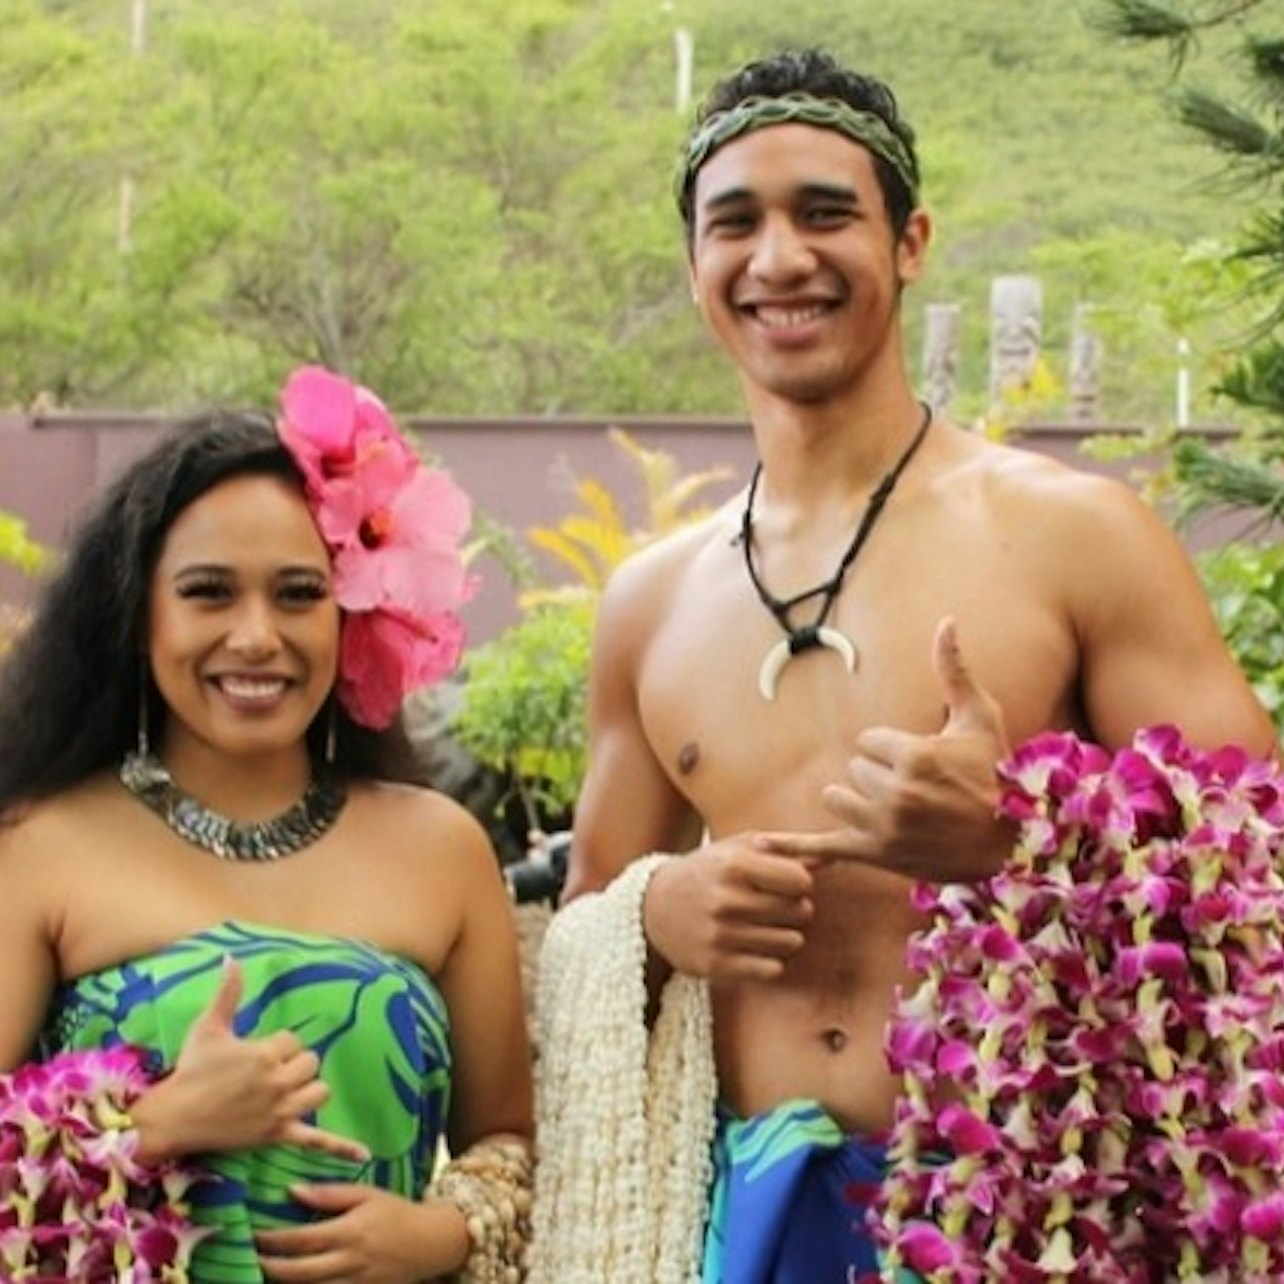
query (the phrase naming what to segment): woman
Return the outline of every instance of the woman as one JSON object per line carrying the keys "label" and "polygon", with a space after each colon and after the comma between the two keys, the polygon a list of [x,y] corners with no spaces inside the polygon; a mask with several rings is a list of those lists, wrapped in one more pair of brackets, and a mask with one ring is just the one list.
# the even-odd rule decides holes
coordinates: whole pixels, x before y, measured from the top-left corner
{"label": "woman", "polygon": [[[404,694],[452,668],[462,637],[453,609],[471,591],[456,549],[468,521],[467,501],[445,477],[420,464],[373,395],[315,367],[291,376],[279,425],[259,414],[212,415],[170,436],[125,472],[83,525],[0,677],[0,1072],[67,1051],[127,1044],[144,1048],[156,1078],[128,1107],[141,1162],[193,1157],[215,1178],[195,1188],[196,1221],[216,1229],[196,1247],[191,1277],[200,1284],[249,1281],[420,1281],[467,1270],[475,1278],[514,1278],[527,1201],[531,1096],[513,924],[494,853],[481,827],[459,805],[432,791],[399,783],[397,708]],[[430,1190],[440,1141],[457,1157]]]}

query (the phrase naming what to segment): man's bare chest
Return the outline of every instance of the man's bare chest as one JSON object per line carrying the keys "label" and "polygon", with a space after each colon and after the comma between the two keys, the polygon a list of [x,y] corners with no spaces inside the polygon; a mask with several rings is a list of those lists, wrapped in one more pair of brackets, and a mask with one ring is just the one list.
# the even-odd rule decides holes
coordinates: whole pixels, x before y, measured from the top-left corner
{"label": "man's bare chest", "polygon": [[938,731],[947,717],[946,696],[933,658],[934,638],[943,618],[955,618],[967,662],[1006,707],[1016,733],[1070,721],[1077,659],[1075,642],[1054,603],[1000,576],[963,583],[927,574],[897,588],[893,576],[847,586],[827,621],[851,647],[850,657],[837,647],[807,647],[779,662],[783,628],[742,585],[711,585],[658,621],[638,680],[638,710],[646,738],[672,780],[706,820],[721,830],[800,822],[799,811],[820,817],[818,791],[844,772],[863,730],[885,726],[923,735]]}

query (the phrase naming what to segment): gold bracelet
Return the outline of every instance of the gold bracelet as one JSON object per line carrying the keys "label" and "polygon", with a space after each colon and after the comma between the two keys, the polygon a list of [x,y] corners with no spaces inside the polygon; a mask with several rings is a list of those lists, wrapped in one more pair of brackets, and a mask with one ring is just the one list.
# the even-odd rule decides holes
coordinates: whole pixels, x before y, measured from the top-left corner
{"label": "gold bracelet", "polygon": [[533,1172],[533,1158],[528,1143],[516,1140],[486,1140],[476,1144],[449,1161],[433,1184],[433,1194],[454,1204],[463,1214],[472,1246],[468,1260],[453,1278],[463,1284],[519,1284],[526,1276],[525,1250],[530,1237]]}

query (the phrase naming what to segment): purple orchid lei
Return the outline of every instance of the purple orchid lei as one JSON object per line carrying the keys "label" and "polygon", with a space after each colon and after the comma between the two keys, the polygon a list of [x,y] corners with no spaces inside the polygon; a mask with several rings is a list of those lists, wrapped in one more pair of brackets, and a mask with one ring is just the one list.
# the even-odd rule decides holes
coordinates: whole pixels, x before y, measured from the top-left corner
{"label": "purple orchid lei", "polygon": [[1068,734],[1045,734],[1022,747],[1002,766],[1002,812],[1019,827],[1015,856],[1000,874],[976,886],[919,886],[914,897],[934,922],[910,942],[910,966],[924,978],[917,991],[901,996],[888,1033],[888,1057],[905,1079],[877,1230],[892,1266],[916,1271],[933,1284],[1056,1281],[1066,1284],[1146,1284],[1176,1280],[1266,1282],[1284,1277],[1284,773],[1234,747],[1206,754],[1189,747],[1173,727],[1139,732],[1131,747],[1112,754]]}
{"label": "purple orchid lei", "polygon": [[46,1062],[27,1064],[0,1078],[0,1280],[65,1284],[187,1284],[190,1259],[196,1244],[209,1232],[195,1227],[188,1216],[186,1194],[198,1176],[191,1168],[172,1162],[145,1164],[136,1160],[137,1135],[130,1123],[127,1107],[151,1082],[140,1053],[133,1048],[66,1052]]}

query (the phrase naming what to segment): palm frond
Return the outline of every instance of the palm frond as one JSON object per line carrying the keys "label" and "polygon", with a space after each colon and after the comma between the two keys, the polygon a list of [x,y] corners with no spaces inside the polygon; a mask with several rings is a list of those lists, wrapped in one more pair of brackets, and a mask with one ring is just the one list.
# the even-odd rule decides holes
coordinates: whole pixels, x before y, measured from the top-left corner
{"label": "palm frond", "polygon": [[1202,441],[1187,439],[1178,442],[1174,449],[1176,473],[1181,489],[1181,516],[1183,520],[1216,507],[1255,511],[1258,515],[1257,525],[1273,524],[1284,519],[1284,476],[1258,461],[1212,448]]}

